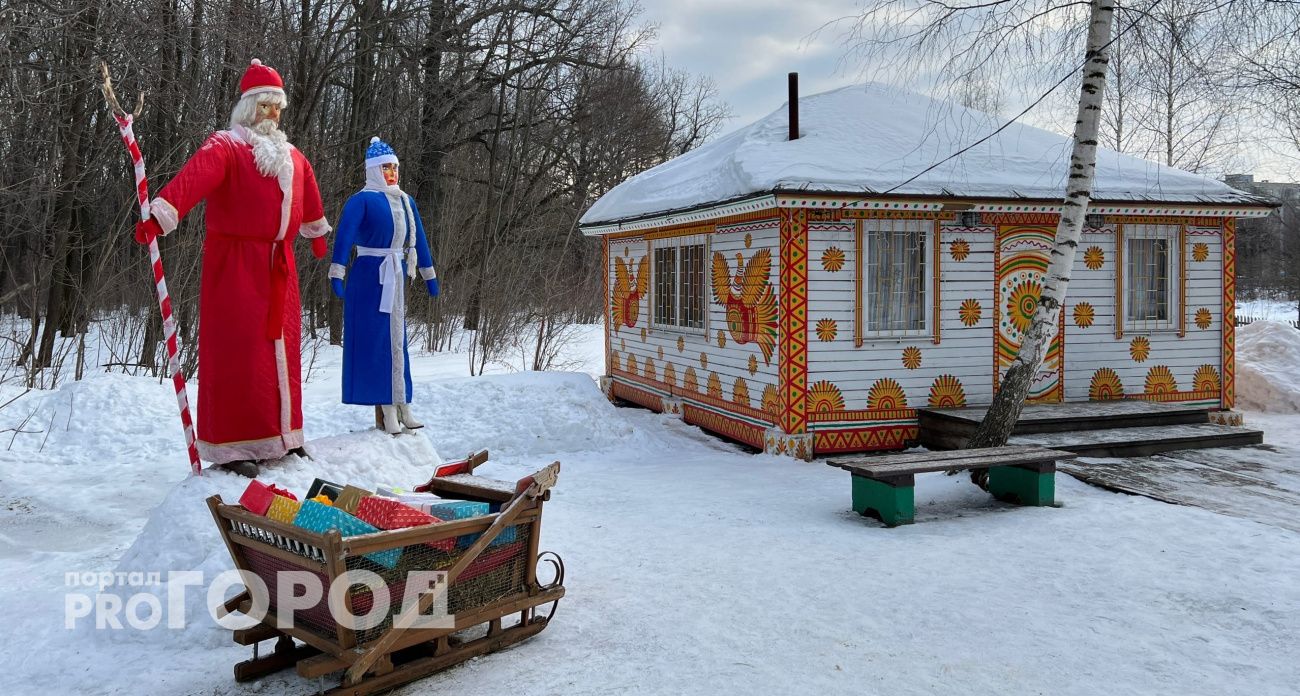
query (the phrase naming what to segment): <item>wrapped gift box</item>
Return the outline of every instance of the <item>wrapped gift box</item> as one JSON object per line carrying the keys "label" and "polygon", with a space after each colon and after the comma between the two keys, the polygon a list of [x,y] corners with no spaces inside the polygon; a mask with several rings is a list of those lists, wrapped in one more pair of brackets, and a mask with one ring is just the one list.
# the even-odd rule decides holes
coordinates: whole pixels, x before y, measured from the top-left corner
{"label": "wrapped gift box", "polygon": [[277,495],[292,500],[297,500],[296,496],[286,490],[270,484],[255,479],[250,482],[239,501],[244,508],[258,515],[266,515],[268,510]]}
{"label": "wrapped gift box", "polygon": [[293,524],[296,516],[301,506],[299,502],[280,495],[276,495],[270,505],[266,512],[266,517],[285,524]]}
{"label": "wrapped gift box", "polygon": [[[345,537],[378,532],[378,528],[356,517],[337,507],[333,507],[310,500],[302,504],[293,521],[293,525],[318,533],[324,533],[329,530],[336,529]],[[366,554],[365,557],[387,568],[391,569],[395,567],[401,555],[402,549],[397,548]]]}
{"label": "wrapped gift box", "polygon": [[[430,514],[445,520],[464,519],[491,514],[491,505],[485,502],[441,500],[439,502],[430,504],[428,510]],[[514,526],[504,528],[491,543],[490,547],[515,541],[517,537],[516,531]],[[474,543],[482,535],[478,533],[457,536],[457,547],[466,548]]]}
{"label": "wrapped gift box", "polygon": [[351,514],[355,514],[356,510],[362,499],[366,497],[375,495],[370,491],[350,485],[346,485],[335,499],[334,506]]}
{"label": "wrapped gift box", "polygon": [[331,501],[336,500],[344,487],[343,485],[317,478],[315,478],[305,497],[307,499],[313,499],[320,495],[324,495]]}
{"label": "wrapped gift box", "polygon": [[[418,526],[433,524],[442,520],[394,499],[377,496],[371,496],[362,500],[358,508],[357,517],[383,530],[403,529]],[[448,552],[452,551],[456,546],[456,539],[448,539],[427,543],[430,547]]]}

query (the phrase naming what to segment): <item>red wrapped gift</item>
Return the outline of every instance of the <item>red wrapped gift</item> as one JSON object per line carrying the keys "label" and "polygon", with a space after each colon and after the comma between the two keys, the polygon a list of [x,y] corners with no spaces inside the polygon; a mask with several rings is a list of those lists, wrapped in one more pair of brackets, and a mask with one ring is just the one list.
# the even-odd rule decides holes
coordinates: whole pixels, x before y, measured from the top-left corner
{"label": "red wrapped gift", "polygon": [[[440,519],[395,500],[378,496],[371,496],[362,499],[358,504],[356,516],[382,530],[393,530],[425,525],[441,522]],[[431,547],[449,552],[455,548],[455,538],[429,543]]]}
{"label": "red wrapped gift", "polygon": [[253,479],[239,499],[240,504],[249,511],[259,515],[266,515],[276,495],[294,501],[298,501],[297,497],[287,490]]}

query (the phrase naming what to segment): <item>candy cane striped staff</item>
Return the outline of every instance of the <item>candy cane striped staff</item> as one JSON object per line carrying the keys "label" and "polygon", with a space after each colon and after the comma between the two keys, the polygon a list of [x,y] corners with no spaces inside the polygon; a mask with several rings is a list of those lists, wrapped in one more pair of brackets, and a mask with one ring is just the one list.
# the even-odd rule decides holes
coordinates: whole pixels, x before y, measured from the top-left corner
{"label": "candy cane striped staff", "polygon": [[[189,457],[193,474],[201,475],[201,466],[196,444],[196,434],[190,412],[184,377],[179,363],[177,333],[157,240],[152,237],[148,246],[159,307],[162,315],[164,333],[168,354],[168,367],[171,373],[186,439]],[[101,61],[102,90],[119,128],[123,140],[132,158],[141,219],[149,220],[150,212],[144,162],[132,128],[133,120],[140,115],[143,107],[143,92],[139,96],[137,105],[133,113],[128,113],[121,108],[112,87],[107,65]]]}

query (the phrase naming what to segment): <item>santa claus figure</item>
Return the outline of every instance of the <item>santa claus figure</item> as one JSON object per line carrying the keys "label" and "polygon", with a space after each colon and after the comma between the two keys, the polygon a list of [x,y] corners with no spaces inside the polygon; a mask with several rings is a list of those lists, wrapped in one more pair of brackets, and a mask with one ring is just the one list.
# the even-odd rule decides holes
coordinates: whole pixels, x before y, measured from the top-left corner
{"label": "santa claus figure", "polygon": [[279,73],[254,59],[240,82],[240,98],[232,113],[229,129],[212,134],[150,204],[150,218],[137,227],[136,240],[146,244],[152,236],[169,234],[198,202],[207,200],[199,318],[198,450],[201,457],[244,475],[257,475],[257,463],[294,453],[304,457],[301,400],[300,351],[301,312],[293,243],[299,236],[310,238],[317,259],[328,253],[323,235],[330,231],[312,166],[278,128],[281,111],[288,105]]}
{"label": "santa claus figure", "polygon": [[[432,297],[440,291],[426,235],[415,203],[399,186],[399,161],[392,148],[376,137],[372,139],[365,158],[366,182],[364,189],[348,198],[340,217],[330,272],[332,290],[344,300],[343,403],[376,406],[376,426],[391,434],[423,426],[411,414],[412,384],[407,350],[405,316],[405,282],[418,272]],[[355,244],[357,254],[349,272],[346,266]]]}

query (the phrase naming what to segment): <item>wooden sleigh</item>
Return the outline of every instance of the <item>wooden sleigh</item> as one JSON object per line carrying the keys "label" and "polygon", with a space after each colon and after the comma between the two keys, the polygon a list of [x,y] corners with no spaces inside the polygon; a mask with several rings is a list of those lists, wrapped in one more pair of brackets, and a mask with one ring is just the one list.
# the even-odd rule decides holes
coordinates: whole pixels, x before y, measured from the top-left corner
{"label": "wooden sleigh", "polygon": [[[259,577],[269,590],[258,602],[269,608],[254,627],[234,631],[234,642],[253,646],[253,658],[234,666],[236,681],[250,681],[295,665],[298,674],[309,679],[342,671],[339,686],[324,693],[361,695],[385,691],[534,636],[546,628],[565,592],[563,563],[555,553],[538,551],[543,506],[559,472],[558,461],[515,484],[480,478],[471,471],[488,456],[482,451],[454,468],[440,467],[440,474],[418,488],[445,497],[489,503],[496,512],[485,516],[344,538],[335,530],[321,535],[254,514],[213,496],[207,502],[236,567]],[[369,629],[338,621],[328,607],[328,587],[346,571],[374,571],[387,585],[392,604],[382,623]],[[306,571],[321,580],[326,591],[314,606],[292,612],[292,623],[279,628],[276,595],[281,571]],[[351,615],[367,615],[377,599],[366,585],[353,585],[341,594]],[[442,571],[447,574],[426,591],[413,594],[419,600],[404,603],[405,584],[412,571]],[[224,611],[252,615],[255,597],[246,589],[224,604]],[[447,616],[437,628],[420,627],[445,596]],[[550,581],[538,582],[538,566],[543,560],[550,565]],[[275,639],[271,653],[259,653],[258,643]]]}

